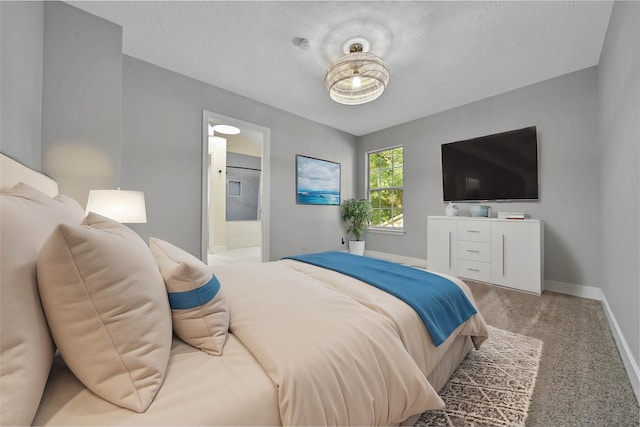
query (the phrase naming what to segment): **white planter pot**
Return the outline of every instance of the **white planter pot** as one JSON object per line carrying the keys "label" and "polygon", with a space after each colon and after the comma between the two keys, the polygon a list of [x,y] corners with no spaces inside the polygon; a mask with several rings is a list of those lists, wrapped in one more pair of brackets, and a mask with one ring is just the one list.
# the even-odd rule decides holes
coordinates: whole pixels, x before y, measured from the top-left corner
{"label": "white planter pot", "polygon": [[365,241],[358,241],[350,240],[349,243],[349,251],[351,254],[363,256],[364,255],[365,249]]}

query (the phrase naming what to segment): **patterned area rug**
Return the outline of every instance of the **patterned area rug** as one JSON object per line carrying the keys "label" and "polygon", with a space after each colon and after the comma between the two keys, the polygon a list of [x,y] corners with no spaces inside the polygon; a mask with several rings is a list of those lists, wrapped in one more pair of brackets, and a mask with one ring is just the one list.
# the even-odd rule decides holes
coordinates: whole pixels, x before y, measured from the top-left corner
{"label": "patterned area rug", "polygon": [[414,426],[523,426],[527,415],[531,397],[535,384],[542,347],[542,341],[489,326],[490,338],[484,342],[478,351],[472,350],[439,393],[447,407],[443,410],[428,411],[422,414]]}

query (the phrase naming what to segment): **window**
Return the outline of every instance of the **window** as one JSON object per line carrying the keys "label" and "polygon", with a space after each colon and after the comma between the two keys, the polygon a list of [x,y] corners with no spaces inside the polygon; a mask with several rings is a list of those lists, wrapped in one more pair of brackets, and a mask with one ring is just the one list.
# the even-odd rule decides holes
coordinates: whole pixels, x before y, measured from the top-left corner
{"label": "window", "polygon": [[228,181],[228,196],[233,197],[241,197],[242,193],[241,188],[241,181],[229,180]]}
{"label": "window", "polygon": [[373,208],[373,218],[371,226],[377,228],[399,230],[403,228],[403,146],[367,153],[368,161],[368,196]]}

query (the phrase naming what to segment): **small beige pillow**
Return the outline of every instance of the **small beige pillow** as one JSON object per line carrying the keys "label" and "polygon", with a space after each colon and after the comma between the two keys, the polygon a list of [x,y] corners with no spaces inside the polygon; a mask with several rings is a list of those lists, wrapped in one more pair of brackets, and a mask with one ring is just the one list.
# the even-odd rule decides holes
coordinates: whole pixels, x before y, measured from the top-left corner
{"label": "small beige pillow", "polygon": [[154,399],[162,383],[168,365],[172,336],[170,310],[164,283],[153,257],[144,241],[127,226],[91,212],[80,226],[60,225],[55,229],[42,248],[37,266],[39,290],[46,316],[54,339],[63,358],[73,373],[93,392],[112,403],[137,412],[144,412]]}
{"label": "small beige pillow", "polygon": [[50,369],[55,349],[40,301],[36,277],[36,263],[41,247],[58,223],[79,224],[84,216],[84,209],[74,200],[65,196],[51,197],[28,185],[20,183],[0,195],[0,391],[0,425],[30,425],[37,411]]}
{"label": "small beige pillow", "polygon": [[151,251],[155,257],[165,282],[172,311],[174,331],[183,341],[212,355],[221,355],[229,326],[229,312],[219,282],[211,270],[200,260],[183,250],[171,244],[156,238],[150,238],[150,245]]}

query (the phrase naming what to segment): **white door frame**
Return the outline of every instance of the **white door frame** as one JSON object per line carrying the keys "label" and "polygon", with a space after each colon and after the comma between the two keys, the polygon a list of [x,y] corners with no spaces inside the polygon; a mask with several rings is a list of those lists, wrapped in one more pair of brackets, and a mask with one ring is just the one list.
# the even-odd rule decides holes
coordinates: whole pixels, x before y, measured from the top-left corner
{"label": "white door frame", "polygon": [[201,259],[207,264],[208,252],[209,229],[208,220],[209,215],[207,202],[209,189],[208,168],[209,142],[208,126],[209,122],[230,124],[239,128],[256,132],[261,133],[263,137],[262,156],[262,165],[260,202],[261,208],[260,214],[262,237],[261,247],[262,251],[262,261],[269,261],[270,235],[269,236],[270,211],[270,128],[265,127],[208,111],[203,109],[202,132],[202,181],[201,185],[202,189],[201,204],[202,211],[201,218]]}

